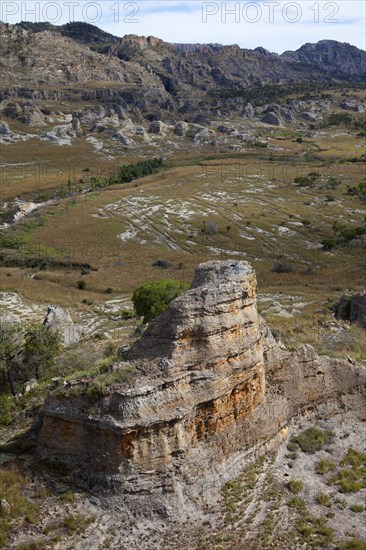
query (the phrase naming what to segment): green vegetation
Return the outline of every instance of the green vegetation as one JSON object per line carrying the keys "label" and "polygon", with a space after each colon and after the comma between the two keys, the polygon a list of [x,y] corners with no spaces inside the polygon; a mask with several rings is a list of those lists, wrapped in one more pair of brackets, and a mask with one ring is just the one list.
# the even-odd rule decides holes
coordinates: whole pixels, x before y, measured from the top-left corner
{"label": "green vegetation", "polygon": [[354,538],[348,542],[339,546],[340,550],[366,550],[366,542],[363,541],[357,538]]}
{"label": "green vegetation", "polygon": [[321,475],[325,474],[336,469],[336,464],[332,462],[327,459],[322,459],[317,463],[316,468],[316,472]]}
{"label": "green vegetation", "polygon": [[300,447],[303,452],[312,453],[318,451],[324,447],[324,445],[331,443],[333,439],[333,433],[327,430],[323,430],[316,427],[312,427],[302,432],[297,436],[291,438],[291,442],[296,444]]}
{"label": "green vegetation", "polygon": [[321,506],[330,507],[331,505],[331,501],[329,497],[326,493],[320,493],[317,500],[319,504],[323,505]]}
{"label": "green vegetation", "polygon": [[340,469],[332,476],[328,480],[329,485],[339,485],[339,491],[343,493],[357,492],[366,487],[366,454],[356,450],[350,447],[347,452],[346,456],[340,461],[340,466],[345,466],[345,468]]}
{"label": "green vegetation", "polygon": [[32,524],[37,521],[38,513],[38,507],[28,498],[24,495],[24,491],[28,484],[27,480],[18,472],[14,470],[6,470],[0,469],[0,499],[7,502],[0,507],[0,547],[5,547],[8,539],[8,533],[14,525],[18,525],[27,522]]}
{"label": "green vegetation", "polygon": [[155,159],[140,161],[135,164],[128,164],[123,166],[119,169],[117,174],[108,178],[103,178],[91,177],[91,183],[94,189],[99,189],[122,183],[128,183],[136,179],[141,178],[154,173],[162,166],[162,158],[153,158]]}
{"label": "green vegetation", "polygon": [[365,508],[363,505],[356,504],[352,504],[350,508],[353,512],[357,513],[361,513],[364,512]]}
{"label": "green vegetation", "polygon": [[89,525],[95,521],[95,516],[84,516],[80,514],[69,514],[64,520],[64,525],[70,535],[75,532],[79,533],[83,533]]}
{"label": "green vegetation", "polygon": [[132,301],[137,315],[143,318],[144,323],[148,322],[164,311],[170,302],[189,288],[189,286],[185,283],[171,279],[164,279],[164,280],[149,282],[144,284],[136,289],[135,290],[132,297]]}
{"label": "green vegetation", "polygon": [[326,525],[326,521],[321,517],[317,518],[309,515],[305,515],[305,517],[298,522],[297,526],[297,530],[307,542],[314,542],[321,547],[327,547],[332,542],[334,534],[334,530],[330,527]]}
{"label": "green vegetation", "polygon": [[347,190],[347,194],[350,195],[354,195],[359,196],[360,200],[366,201],[366,182],[361,182],[356,186],[348,187]]}
{"label": "green vegetation", "polygon": [[239,519],[253,498],[253,491],[256,485],[259,476],[263,469],[266,460],[262,458],[255,463],[249,465],[236,479],[228,481],[223,488],[223,495],[226,509],[225,524],[231,524]]}
{"label": "green vegetation", "polygon": [[[59,336],[53,331],[49,330],[43,325],[30,325],[25,328],[20,324],[0,323],[0,375],[2,378],[2,388],[8,387],[14,397],[17,393],[17,384],[32,377],[39,378],[45,370],[49,369],[53,365],[55,356],[59,349],[60,341]],[[3,407],[6,406],[4,400]]]}
{"label": "green vegetation", "polygon": [[303,482],[300,480],[290,480],[288,484],[288,487],[291,492],[295,494],[297,494],[303,490]]}

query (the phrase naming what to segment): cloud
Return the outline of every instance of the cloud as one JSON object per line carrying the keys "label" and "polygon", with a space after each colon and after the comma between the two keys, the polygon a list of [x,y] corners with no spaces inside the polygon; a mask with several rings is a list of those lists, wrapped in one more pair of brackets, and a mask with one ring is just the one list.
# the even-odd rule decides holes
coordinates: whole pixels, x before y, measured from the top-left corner
{"label": "cloud", "polygon": [[365,26],[366,16],[366,3],[356,0],[340,0],[333,2],[326,0],[300,0],[293,2],[288,0],[224,1],[179,0],[140,0],[132,1],[108,0],[90,1],[86,0],[28,1],[1,0],[1,20],[12,23],[23,20],[34,21],[48,21],[54,24],[62,24],[72,20],[79,20],[93,24],[120,37],[126,34],[153,35],[170,42],[191,43],[210,43],[237,44],[245,48],[260,46],[279,53],[289,49],[296,49],[306,42],[316,42],[322,39],[331,39],[353,44],[366,50]]}

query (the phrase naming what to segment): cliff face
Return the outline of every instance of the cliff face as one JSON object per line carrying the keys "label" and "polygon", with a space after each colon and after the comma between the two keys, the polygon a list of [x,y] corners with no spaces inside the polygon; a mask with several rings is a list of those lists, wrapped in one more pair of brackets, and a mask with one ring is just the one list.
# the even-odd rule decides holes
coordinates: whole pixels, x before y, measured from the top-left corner
{"label": "cliff face", "polygon": [[184,495],[190,498],[219,490],[220,483],[239,472],[251,453],[261,452],[286,435],[287,426],[293,417],[324,402],[337,401],[343,404],[365,391],[366,370],[346,362],[317,356],[311,346],[303,346],[291,354],[282,354],[256,310],[256,279],[252,268],[245,262],[226,262],[209,262],[198,267],[190,290],[172,302],[167,311],[151,323],[141,338],[128,353],[127,361],[137,369],[138,375],[131,385],[111,385],[92,408],[87,394],[72,398],[48,396],[44,407],[42,423],[38,436],[38,446],[40,454],[58,458],[73,466],[78,477],[88,481],[89,486],[107,481],[125,495],[133,493],[155,495],[164,500],[168,494],[178,502]]}

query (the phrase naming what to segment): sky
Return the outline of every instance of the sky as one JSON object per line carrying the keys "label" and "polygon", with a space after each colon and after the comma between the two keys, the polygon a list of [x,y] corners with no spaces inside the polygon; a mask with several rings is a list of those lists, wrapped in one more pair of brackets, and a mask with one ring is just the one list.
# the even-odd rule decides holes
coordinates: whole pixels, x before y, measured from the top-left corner
{"label": "sky", "polygon": [[0,21],[14,23],[21,21],[45,21],[58,25],[73,21],[82,21],[96,25],[106,31],[118,36],[133,34],[147,36],[154,35],[168,42],[189,43],[208,43],[237,44],[242,47],[251,49],[261,46],[273,52],[281,53],[285,51],[298,49],[302,44],[327,39],[350,43],[362,49],[366,49],[366,2],[362,0],[338,0],[334,2],[326,0],[298,0],[293,2],[286,0],[223,1],[187,0],[138,0],[134,1],[106,0],[91,1],[87,0],[40,0],[36,1],[10,0],[1,0],[0,9]]}

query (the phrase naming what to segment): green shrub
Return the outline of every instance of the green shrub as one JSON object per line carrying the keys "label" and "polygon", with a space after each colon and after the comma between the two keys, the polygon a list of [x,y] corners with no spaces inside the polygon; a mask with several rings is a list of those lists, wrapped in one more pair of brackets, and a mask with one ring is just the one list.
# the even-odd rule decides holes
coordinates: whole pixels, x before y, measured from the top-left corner
{"label": "green shrub", "polygon": [[135,317],[135,313],[133,310],[129,309],[123,309],[121,312],[121,317],[125,320],[129,320],[134,318]]}
{"label": "green shrub", "polygon": [[326,459],[321,459],[316,466],[316,472],[321,475],[328,473],[329,471],[333,471],[336,469],[336,465],[330,461]]}
{"label": "green shrub", "polygon": [[145,323],[154,318],[165,310],[170,302],[189,288],[187,284],[182,282],[171,279],[165,279],[163,280],[145,283],[134,291],[132,298],[135,310],[138,316],[143,316]]}
{"label": "green shrub", "polygon": [[77,288],[80,290],[84,290],[86,287],[86,282],[83,280],[78,280],[76,284]]}
{"label": "green shrub", "polygon": [[288,484],[288,486],[291,492],[295,494],[297,494],[303,490],[303,482],[300,480],[290,480]]}
{"label": "green shrub", "polygon": [[71,514],[64,519],[64,525],[69,533],[73,533],[77,532],[80,533],[84,532],[88,525],[95,520],[95,516],[83,516],[80,514]]}
{"label": "green shrub", "polygon": [[33,524],[38,520],[38,507],[22,493],[27,486],[27,481],[21,474],[14,470],[0,470],[0,495],[2,499],[6,500],[10,507],[10,513],[0,512],[0,547],[7,545],[7,533],[15,524],[19,525],[20,520],[25,520]]}
{"label": "green shrub", "polygon": [[331,501],[328,495],[324,493],[320,493],[317,500],[319,504],[326,507],[330,507],[331,505]]}
{"label": "green shrub", "polygon": [[366,542],[356,538],[353,538],[351,541],[347,542],[340,546],[340,550],[366,550]]}
{"label": "green shrub", "polygon": [[361,513],[364,512],[365,508],[363,505],[356,504],[352,504],[350,508],[353,512],[357,513]]}
{"label": "green shrub", "polygon": [[313,453],[321,449],[324,445],[329,443],[333,440],[333,436],[332,432],[318,428],[312,427],[302,432],[297,436],[292,438],[291,441],[298,444],[303,452]]}
{"label": "green shrub", "polygon": [[292,497],[287,503],[287,504],[289,507],[297,509],[298,511],[305,512],[306,510],[306,504],[305,500],[300,497],[296,496],[294,497]]}
{"label": "green shrub", "polygon": [[337,240],[334,238],[326,238],[321,241],[321,246],[322,244],[323,249],[329,251],[333,249],[337,246]]}
{"label": "green shrub", "polygon": [[0,395],[0,426],[7,426],[12,422],[15,409],[14,400],[10,395]]}
{"label": "green shrub", "polygon": [[307,177],[303,176],[300,176],[295,178],[294,183],[300,186],[301,187],[312,186],[313,184],[313,180]]}

